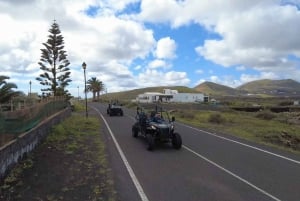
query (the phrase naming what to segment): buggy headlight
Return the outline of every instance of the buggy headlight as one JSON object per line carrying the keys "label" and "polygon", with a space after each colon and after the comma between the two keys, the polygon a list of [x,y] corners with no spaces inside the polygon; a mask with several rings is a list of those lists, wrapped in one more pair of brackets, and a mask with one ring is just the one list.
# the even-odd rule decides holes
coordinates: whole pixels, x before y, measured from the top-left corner
{"label": "buggy headlight", "polygon": [[156,130],[156,127],[152,125],[151,124],[151,128],[154,130]]}

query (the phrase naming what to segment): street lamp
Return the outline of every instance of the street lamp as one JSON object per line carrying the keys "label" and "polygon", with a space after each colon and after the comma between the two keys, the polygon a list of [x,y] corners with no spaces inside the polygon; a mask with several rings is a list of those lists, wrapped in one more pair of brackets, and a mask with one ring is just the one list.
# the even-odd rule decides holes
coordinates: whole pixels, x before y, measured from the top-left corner
{"label": "street lamp", "polygon": [[79,100],[79,86],[77,86],[78,90],[78,102]]}
{"label": "street lamp", "polygon": [[85,62],[83,62],[82,67],[84,71],[84,80],[85,88],[84,86],[85,96],[85,103],[86,115],[86,119],[88,117],[87,104],[87,97],[86,82],[86,66],[87,66]]}
{"label": "street lamp", "polygon": [[31,85],[32,83],[30,79],[29,85],[30,83],[30,88],[29,95],[31,98]]}

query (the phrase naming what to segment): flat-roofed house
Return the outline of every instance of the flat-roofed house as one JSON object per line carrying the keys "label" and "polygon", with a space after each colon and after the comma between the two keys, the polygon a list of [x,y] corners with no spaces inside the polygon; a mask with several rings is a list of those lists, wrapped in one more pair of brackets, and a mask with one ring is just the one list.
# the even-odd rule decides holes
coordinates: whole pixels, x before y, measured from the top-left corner
{"label": "flat-roofed house", "polygon": [[185,103],[202,102],[207,102],[208,98],[208,97],[201,93],[178,93],[178,91],[177,90],[165,89],[164,88],[163,93],[157,92],[146,92],[143,94],[139,94],[136,98],[135,102],[145,103],[164,102],[181,102]]}

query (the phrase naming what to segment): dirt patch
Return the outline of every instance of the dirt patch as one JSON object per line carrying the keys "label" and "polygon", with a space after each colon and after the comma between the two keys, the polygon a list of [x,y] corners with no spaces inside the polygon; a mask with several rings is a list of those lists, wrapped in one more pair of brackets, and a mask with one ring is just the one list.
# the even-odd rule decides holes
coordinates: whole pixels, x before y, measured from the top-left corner
{"label": "dirt patch", "polygon": [[[0,200],[7,201],[13,200],[20,201],[42,201],[99,201],[104,200],[112,201],[117,200],[111,173],[108,162],[106,159],[105,148],[101,136],[101,129],[97,128],[97,134],[86,135],[81,133],[91,132],[93,122],[85,122],[84,125],[76,125],[74,128],[82,134],[76,136],[71,134],[61,138],[59,131],[54,140],[46,140],[41,144],[30,154],[20,162],[0,184]],[[79,124],[78,117],[76,117],[77,121],[75,124]],[[94,116],[90,110],[90,117]],[[64,129],[58,127],[58,131]],[[72,116],[77,115],[73,113]]]}

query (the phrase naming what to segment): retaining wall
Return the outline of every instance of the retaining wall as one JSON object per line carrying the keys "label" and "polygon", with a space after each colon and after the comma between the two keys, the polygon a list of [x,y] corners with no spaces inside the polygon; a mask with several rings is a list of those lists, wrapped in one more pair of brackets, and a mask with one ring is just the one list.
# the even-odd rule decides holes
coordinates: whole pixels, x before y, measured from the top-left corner
{"label": "retaining wall", "polygon": [[29,131],[20,135],[15,139],[0,148],[0,180],[2,180],[13,166],[29,152],[33,150],[50,132],[52,126],[58,124],[63,120],[71,115],[71,110],[69,107],[51,116],[42,122],[37,126]]}

